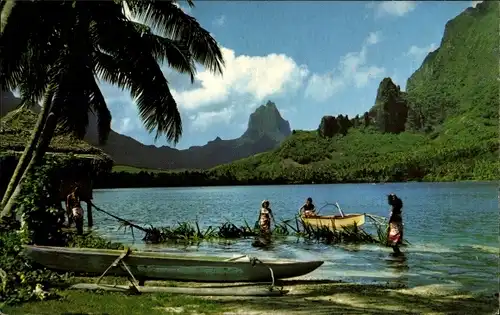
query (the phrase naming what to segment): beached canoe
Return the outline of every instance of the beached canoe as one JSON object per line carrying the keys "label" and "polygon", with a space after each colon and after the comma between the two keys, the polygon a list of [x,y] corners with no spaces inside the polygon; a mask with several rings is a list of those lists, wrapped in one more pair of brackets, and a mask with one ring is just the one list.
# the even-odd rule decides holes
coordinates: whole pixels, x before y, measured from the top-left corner
{"label": "beached canoe", "polygon": [[[275,280],[295,277],[308,274],[322,265],[323,261],[259,260],[253,263],[247,256],[242,256],[238,259],[231,259],[216,257],[174,255],[159,253],[131,251],[123,260],[136,278],[144,280],[164,280],[210,282],[272,282],[270,267],[274,275]],[[36,262],[50,269],[55,270],[96,275],[101,275],[125,251],[113,250],[35,246],[25,246],[25,254]],[[122,268],[113,268],[106,274],[118,276],[127,276],[127,272]]]}
{"label": "beached canoe", "polygon": [[301,218],[304,223],[313,227],[327,227],[330,229],[342,230],[345,227],[350,228],[355,225],[359,227],[365,223],[365,214],[347,214],[343,217],[340,215],[325,216],[307,217],[307,218],[302,216]]}

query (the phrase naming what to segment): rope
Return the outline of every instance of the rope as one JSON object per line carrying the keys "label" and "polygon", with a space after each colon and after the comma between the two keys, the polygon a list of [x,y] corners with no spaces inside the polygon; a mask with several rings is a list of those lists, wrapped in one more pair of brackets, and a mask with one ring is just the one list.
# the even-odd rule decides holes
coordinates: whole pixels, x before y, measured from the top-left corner
{"label": "rope", "polygon": [[381,216],[374,215],[365,213],[365,216],[372,220],[374,222],[378,224],[387,224],[387,219],[385,217]]}
{"label": "rope", "polygon": [[[274,272],[271,267],[263,263],[262,261],[255,257],[248,257],[252,266],[254,267],[258,264],[261,264],[268,268],[270,272],[272,281],[270,288],[270,292],[271,291],[274,289],[275,285],[275,281]],[[279,288],[281,289],[277,289],[280,291],[282,291],[283,287]]]}
{"label": "rope", "polygon": [[[233,261],[238,260],[245,257],[248,258],[249,261],[252,266],[253,267],[254,267],[258,264],[261,264],[268,268],[270,272],[272,281],[271,285],[269,289],[271,291],[273,291],[276,286],[275,283],[275,278],[273,269],[269,266],[262,262],[262,261],[255,257],[251,257],[247,255],[244,255],[236,257],[229,259],[225,260],[228,261]],[[284,287],[280,287],[278,290],[278,291],[282,291]]]}
{"label": "rope", "polygon": [[91,204],[96,210],[106,214],[111,217],[119,221],[120,222],[126,223],[129,226],[137,229],[142,231],[146,233],[148,232],[146,229],[127,220],[123,219],[108,212],[98,207],[94,204],[91,201]]}

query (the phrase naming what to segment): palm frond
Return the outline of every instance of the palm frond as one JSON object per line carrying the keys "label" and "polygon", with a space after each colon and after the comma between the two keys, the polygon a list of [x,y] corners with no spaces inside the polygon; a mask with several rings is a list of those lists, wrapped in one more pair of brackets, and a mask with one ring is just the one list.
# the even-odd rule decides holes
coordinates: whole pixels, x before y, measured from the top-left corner
{"label": "palm frond", "polygon": [[194,59],[212,72],[222,74],[223,72],[224,60],[219,46],[215,39],[198,23],[196,19],[186,14],[172,1],[140,0],[125,0],[128,6],[133,15],[138,17],[145,23],[161,36],[175,40],[181,40],[186,42]]}
{"label": "palm frond", "polygon": [[134,22],[130,22],[140,34],[141,38],[141,47],[146,50],[151,51],[156,60],[162,63],[167,62],[170,67],[181,73],[185,73],[189,75],[192,83],[194,83],[194,77],[196,73],[196,69],[194,60],[189,48],[189,46],[185,40],[174,40],[153,34],[148,26]]}
{"label": "palm frond", "polygon": [[148,132],[152,133],[156,131],[155,140],[164,134],[169,142],[177,143],[182,135],[182,121],[175,101],[169,89],[168,82],[164,76],[151,50],[144,49],[147,45],[142,38],[136,27],[127,21],[117,19],[109,20],[96,24],[99,33],[98,46],[102,51],[96,54],[98,62],[96,68],[100,77],[122,88],[129,90],[139,109],[140,118]]}
{"label": "palm frond", "polygon": [[96,82],[95,78],[93,77],[89,79],[90,86],[88,95],[89,99],[90,110],[97,118],[98,123],[97,125],[99,138],[99,142],[101,145],[106,143],[108,137],[111,130],[111,122],[112,118],[111,113],[108,108],[104,97],[102,94],[100,89]]}
{"label": "palm frond", "polygon": [[0,84],[3,90],[14,90],[22,79],[21,68],[22,64],[23,54],[28,48],[29,38],[31,37],[32,27],[18,27],[26,21],[34,22],[36,24],[37,20],[35,18],[33,6],[29,7],[24,2],[9,0],[2,7],[0,22],[0,67],[2,70],[0,76]]}

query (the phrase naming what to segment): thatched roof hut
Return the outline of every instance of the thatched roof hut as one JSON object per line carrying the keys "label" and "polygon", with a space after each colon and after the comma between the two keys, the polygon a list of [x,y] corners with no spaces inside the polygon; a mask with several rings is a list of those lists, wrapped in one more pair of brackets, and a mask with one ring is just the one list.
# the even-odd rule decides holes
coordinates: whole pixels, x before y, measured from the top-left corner
{"label": "thatched roof hut", "polygon": [[[76,182],[80,187],[82,201],[90,201],[92,198],[92,179],[101,173],[111,172],[113,164],[113,160],[101,150],[92,146],[85,142],[76,138],[69,134],[62,133],[58,128],[55,132],[52,140],[45,156],[47,158],[68,157],[72,157],[65,166],[65,178],[61,179],[62,183],[61,192],[61,199],[64,199],[68,192],[73,188]],[[0,194],[4,192],[15,169],[19,158],[22,154],[26,145],[29,141],[32,130],[36,124],[37,114],[30,110],[24,108],[20,108],[12,111],[0,119]]]}

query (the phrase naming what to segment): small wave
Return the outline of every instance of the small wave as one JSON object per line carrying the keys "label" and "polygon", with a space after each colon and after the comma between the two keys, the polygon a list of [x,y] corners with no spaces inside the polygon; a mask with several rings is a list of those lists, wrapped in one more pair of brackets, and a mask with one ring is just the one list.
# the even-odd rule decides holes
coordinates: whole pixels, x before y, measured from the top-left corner
{"label": "small wave", "polygon": [[488,246],[484,245],[469,245],[471,246],[466,246],[468,247],[476,250],[485,252],[493,254],[500,254],[500,249],[497,247]]}
{"label": "small wave", "polygon": [[407,247],[407,251],[412,252],[436,253],[440,254],[441,253],[457,253],[458,251],[451,248],[452,247],[447,247],[441,244],[433,243],[428,243],[422,244],[424,243],[420,244],[413,244]]}
{"label": "small wave", "polygon": [[313,252],[297,248],[290,248],[297,260],[322,260],[327,261],[344,260],[348,260],[353,257],[353,255],[343,251],[338,251],[330,249],[329,251],[325,252]]}

